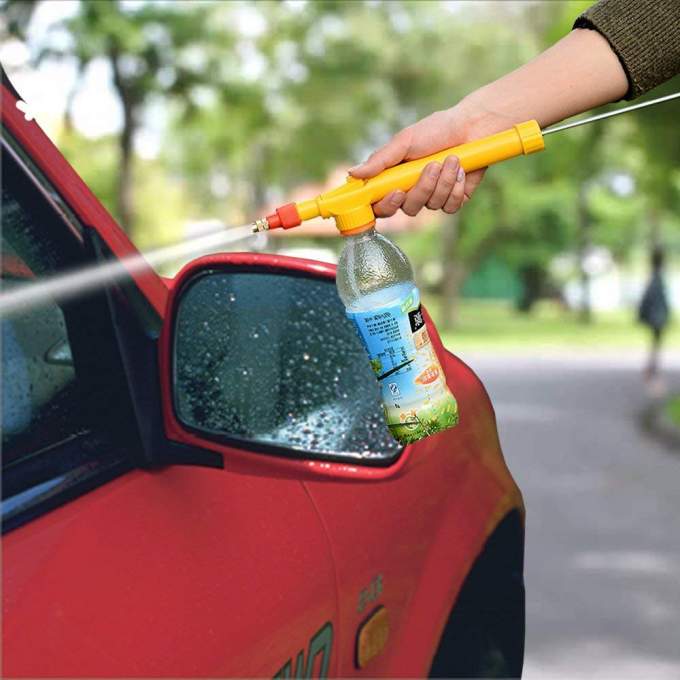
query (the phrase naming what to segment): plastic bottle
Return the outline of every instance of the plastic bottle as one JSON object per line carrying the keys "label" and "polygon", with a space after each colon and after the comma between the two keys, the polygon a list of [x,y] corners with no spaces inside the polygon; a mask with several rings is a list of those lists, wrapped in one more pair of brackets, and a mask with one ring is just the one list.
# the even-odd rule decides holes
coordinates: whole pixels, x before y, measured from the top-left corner
{"label": "plastic bottle", "polygon": [[459,419],[456,400],[448,388],[442,367],[431,343],[421,310],[419,293],[409,261],[397,246],[372,228],[360,233],[344,237],[345,245],[339,259],[336,278],[338,293],[346,308],[347,315],[354,323],[380,385],[382,402],[388,427],[397,441],[406,444],[456,425]]}

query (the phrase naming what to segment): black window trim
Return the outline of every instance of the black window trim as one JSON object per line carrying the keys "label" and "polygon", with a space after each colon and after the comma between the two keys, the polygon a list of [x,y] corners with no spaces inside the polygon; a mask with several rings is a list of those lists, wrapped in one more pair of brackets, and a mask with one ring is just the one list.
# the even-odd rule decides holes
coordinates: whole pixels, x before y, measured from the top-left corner
{"label": "black window trim", "polygon": [[30,181],[43,199],[59,217],[73,237],[82,245],[84,241],[83,227],[78,219],[52,184],[26,153],[8,129],[3,122],[1,127],[2,131],[1,142],[3,154],[8,153]]}
{"label": "black window trim", "polygon": [[15,471],[18,475],[23,475],[36,456],[41,456],[42,472],[31,483],[15,493],[9,492],[8,496],[2,500],[2,535],[118,477],[134,468],[130,460],[113,452],[98,453],[97,458],[74,465],[65,461],[70,461],[82,451],[82,436],[74,436],[38,452],[9,466],[9,470],[3,471],[3,486],[6,478],[13,479]]}

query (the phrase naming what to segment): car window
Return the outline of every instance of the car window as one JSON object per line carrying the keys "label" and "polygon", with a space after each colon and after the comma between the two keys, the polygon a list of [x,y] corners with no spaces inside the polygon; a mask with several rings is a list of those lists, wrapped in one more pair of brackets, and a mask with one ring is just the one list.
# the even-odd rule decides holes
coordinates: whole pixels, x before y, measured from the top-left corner
{"label": "car window", "polygon": [[181,421],[198,430],[296,450],[378,461],[394,458],[401,450],[384,423],[378,387],[365,353],[337,295],[334,282],[292,275],[251,272],[214,272],[192,281],[183,293],[175,325],[175,409]]}
{"label": "car window", "polygon": [[[44,302],[39,305],[27,307],[1,319],[3,392],[2,405],[2,431],[3,463],[8,464],[25,455],[63,440],[84,429],[82,410],[77,407],[76,376],[63,312],[55,302]],[[37,240],[29,217],[7,189],[3,188],[2,195],[3,230],[2,235],[2,288],[5,293],[36,280],[36,276],[57,265],[57,256]]]}
{"label": "car window", "polygon": [[[25,299],[21,307],[4,308],[0,319],[2,387],[2,532],[9,531],[132,468],[141,443],[106,293],[102,290],[59,301],[41,296],[39,302]],[[68,217],[52,199],[53,190],[32,176],[17,151],[2,139],[2,226],[0,260],[2,295],[47,280],[50,276],[81,267],[94,259],[94,246],[85,238],[85,231],[67,221]]]}

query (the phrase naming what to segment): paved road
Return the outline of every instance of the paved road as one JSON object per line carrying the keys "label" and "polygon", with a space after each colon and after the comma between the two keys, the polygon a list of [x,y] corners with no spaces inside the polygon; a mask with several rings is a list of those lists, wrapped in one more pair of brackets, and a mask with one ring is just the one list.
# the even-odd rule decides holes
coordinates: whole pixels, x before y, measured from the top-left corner
{"label": "paved road", "polygon": [[[636,417],[647,401],[640,380],[640,356],[610,355],[593,356],[493,357],[489,355],[464,356],[483,379],[496,407],[502,444],[508,463],[524,494],[527,511],[526,567],[527,619],[526,678],[634,678],[642,680],[680,678],[680,455],[649,439],[638,427]],[[680,390],[680,355],[670,361],[670,384]]]}

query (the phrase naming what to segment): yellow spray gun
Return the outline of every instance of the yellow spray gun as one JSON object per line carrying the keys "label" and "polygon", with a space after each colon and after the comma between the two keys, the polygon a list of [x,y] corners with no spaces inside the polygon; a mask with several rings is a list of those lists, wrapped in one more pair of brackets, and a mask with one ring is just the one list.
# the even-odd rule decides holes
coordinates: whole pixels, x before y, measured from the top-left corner
{"label": "yellow spray gun", "polygon": [[356,234],[373,226],[376,218],[371,206],[393,191],[398,190],[407,191],[414,186],[426,165],[433,161],[442,162],[450,155],[457,156],[464,171],[469,172],[521,155],[527,155],[544,149],[544,136],[549,134],[680,97],[680,92],[588,118],[542,130],[535,119],[514,125],[511,129],[440,151],[425,157],[396,165],[367,180],[360,179],[349,176],[345,184],[309,200],[287,204],[276,209],[274,213],[255,221],[252,231],[256,232],[279,228],[288,229],[299,225],[304,221],[320,216],[324,218],[333,217],[341,234],[346,235]]}

